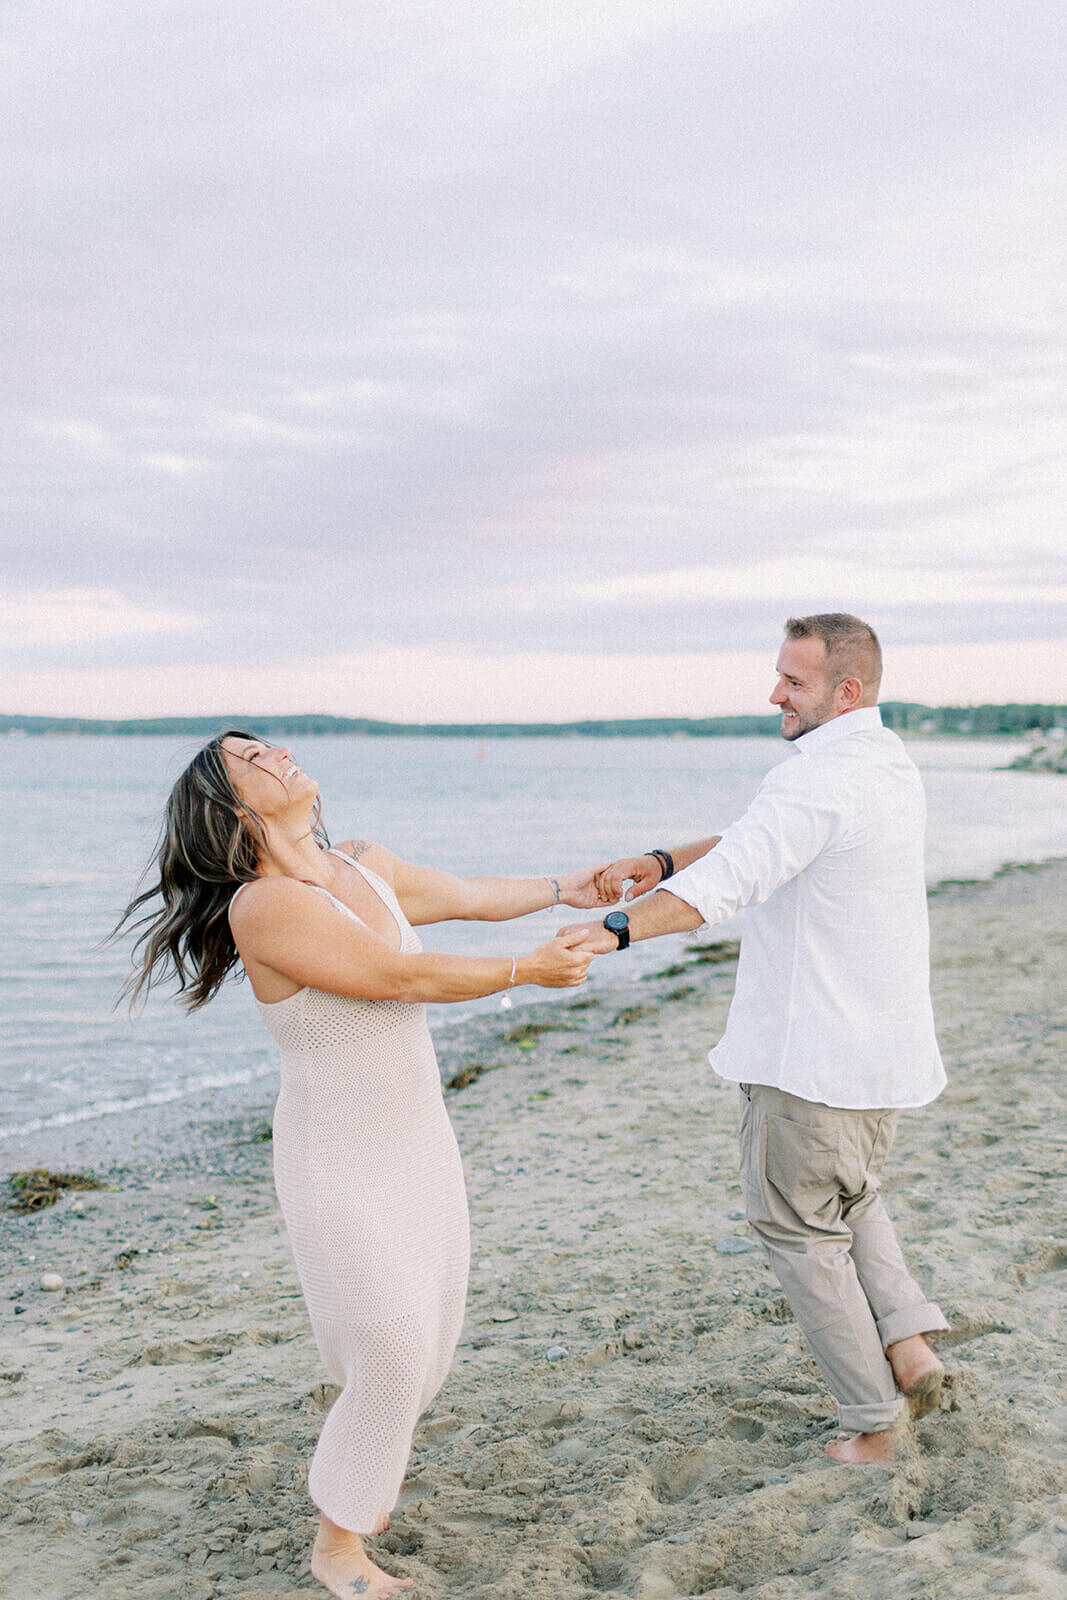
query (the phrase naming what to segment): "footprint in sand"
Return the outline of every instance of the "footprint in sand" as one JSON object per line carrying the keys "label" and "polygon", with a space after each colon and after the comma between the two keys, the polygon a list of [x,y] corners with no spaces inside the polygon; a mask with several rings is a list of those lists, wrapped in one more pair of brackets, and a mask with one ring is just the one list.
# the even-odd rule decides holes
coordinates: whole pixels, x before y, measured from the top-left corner
{"label": "footprint in sand", "polygon": [[937,1349],[948,1348],[964,1344],[990,1334],[1007,1334],[1015,1331],[1011,1326],[995,1320],[978,1317],[959,1317],[952,1319],[952,1326],[948,1331],[936,1334]]}
{"label": "footprint in sand", "polygon": [[706,1480],[713,1467],[715,1458],[709,1450],[700,1447],[693,1449],[680,1449],[656,1458],[648,1464],[653,1477],[652,1493],[661,1504],[676,1504],[689,1498]]}
{"label": "footprint in sand", "polygon": [[164,1342],[148,1346],[126,1364],[132,1366],[176,1365],[218,1360],[242,1346],[268,1346],[283,1342],[287,1336],[269,1328],[258,1328],[233,1334],[224,1334],[202,1339],[185,1339]]}

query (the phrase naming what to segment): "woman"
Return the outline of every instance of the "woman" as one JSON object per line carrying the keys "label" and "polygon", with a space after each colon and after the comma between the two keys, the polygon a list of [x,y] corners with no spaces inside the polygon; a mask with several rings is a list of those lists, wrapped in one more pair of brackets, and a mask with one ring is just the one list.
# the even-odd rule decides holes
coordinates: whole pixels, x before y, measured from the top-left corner
{"label": "woman", "polygon": [[128,993],[133,1001],[167,973],[176,974],[190,1010],[207,1002],[239,961],[283,1057],[272,1148],[277,1192],[320,1354],[342,1392],[327,1417],[309,1472],[309,1492],[323,1514],[311,1556],[311,1572],[333,1595],[377,1600],[411,1586],[371,1562],[360,1537],[385,1530],[400,1489],[416,1422],[446,1376],[462,1324],[470,1254],[464,1181],[422,1003],[466,1000],[529,984],[562,988],[583,982],[591,959],[569,947],[579,936],[553,939],[523,957],[471,958],[423,953],[413,927],[447,919],[505,920],[558,903],[584,908],[599,904],[594,869],[534,880],[467,879],[409,864],[380,845],[355,840],[331,849],[320,823],[317,784],[292,761],[289,750],[233,729],[205,745],[173,788],[158,854],[159,882],[129,905],[120,926],[158,895],[164,907],[142,918]]}

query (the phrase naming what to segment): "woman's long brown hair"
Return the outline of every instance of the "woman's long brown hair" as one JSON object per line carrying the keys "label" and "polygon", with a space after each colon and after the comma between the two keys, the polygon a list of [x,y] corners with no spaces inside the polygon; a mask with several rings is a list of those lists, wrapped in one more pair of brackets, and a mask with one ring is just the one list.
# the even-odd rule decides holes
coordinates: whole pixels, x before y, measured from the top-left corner
{"label": "woman's long brown hair", "polygon": [[[258,877],[257,863],[266,840],[261,820],[239,797],[230,778],[222,750],[223,740],[233,738],[269,743],[241,730],[227,729],[202,748],[176,782],[170,794],[158,843],[145,873],[158,869],[158,880],[130,901],[111,935],[140,930],[131,955],[133,969],[119,996],[135,1006],[156,984],[175,976],[182,1002],[190,1012],[210,1001],[239,960],[228,922],[229,903],[239,886]],[[316,803],[312,816],[312,833],[321,845],[329,846]],[[163,905],[142,917],[135,914],[158,898]]]}

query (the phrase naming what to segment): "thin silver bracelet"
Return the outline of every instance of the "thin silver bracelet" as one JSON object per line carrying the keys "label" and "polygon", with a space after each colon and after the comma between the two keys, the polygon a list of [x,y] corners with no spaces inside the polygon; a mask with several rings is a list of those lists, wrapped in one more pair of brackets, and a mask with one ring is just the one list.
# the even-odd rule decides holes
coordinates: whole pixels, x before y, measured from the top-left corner
{"label": "thin silver bracelet", "polygon": [[554,904],[559,904],[561,899],[561,892],[560,885],[557,879],[546,876],[545,880],[552,888],[554,892]]}
{"label": "thin silver bracelet", "polygon": [[[517,957],[511,957],[511,972],[507,986],[508,992],[515,984],[517,965]],[[510,993],[506,992],[501,995],[500,1005],[502,1009],[511,1009],[513,1004]]]}

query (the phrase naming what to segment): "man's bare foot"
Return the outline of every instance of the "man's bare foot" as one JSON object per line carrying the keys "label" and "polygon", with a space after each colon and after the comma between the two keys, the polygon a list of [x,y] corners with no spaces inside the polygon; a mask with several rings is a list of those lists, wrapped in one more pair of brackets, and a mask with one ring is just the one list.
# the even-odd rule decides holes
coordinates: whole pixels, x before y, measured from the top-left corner
{"label": "man's bare foot", "polygon": [[898,1388],[908,1401],[909,1414],[913,1417],[921,1417],[938,1407],[945,1368],[933,1351],[924,1335],[918,1334],[887,1346],[886,1353]]}
{"label": "man's bare foot", "polygon": [[323,1515],[312,1552],[310,1564],[312,1575],[338,1600],[384,1600],[412,1587],[413,1580],[393,1577],[374,1564],[367,1555],[359,1535],[341,1528]]}
{"label": "man's bare foot", "polygon": [[882,1432],[872,1433],[860,1433],[853,1436],[840,1435],[825,1447],[825,1453],[836,1462],[843,1464],[869,1464],[884,1465],[891,1461],[901,1440],[902,1430],[896,1427],[892,1427]]}

